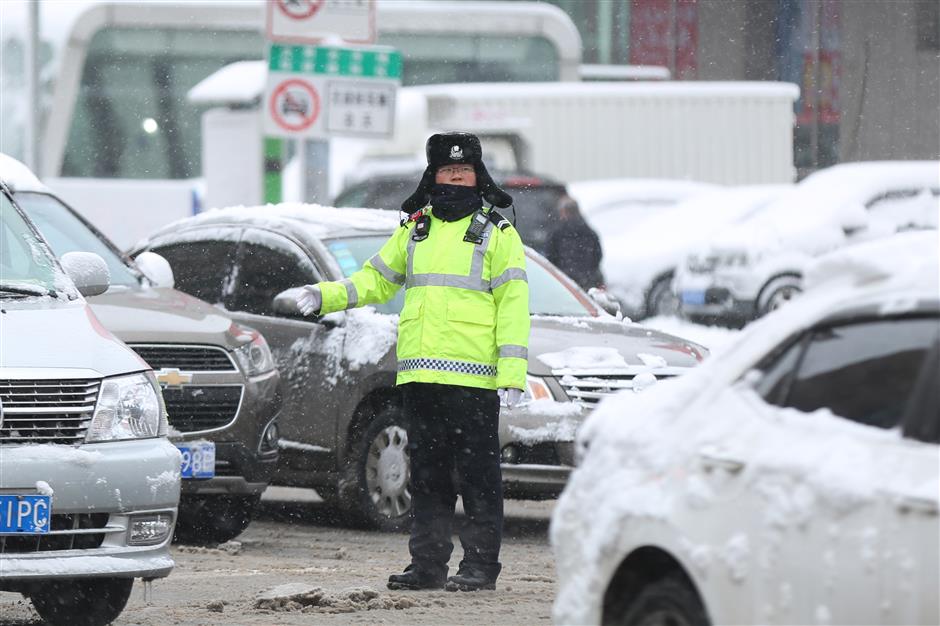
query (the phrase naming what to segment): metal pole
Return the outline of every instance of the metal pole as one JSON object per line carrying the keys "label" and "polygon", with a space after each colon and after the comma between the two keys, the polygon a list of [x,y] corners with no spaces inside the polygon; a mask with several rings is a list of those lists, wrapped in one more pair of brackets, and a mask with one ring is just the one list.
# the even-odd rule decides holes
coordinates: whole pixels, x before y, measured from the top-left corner
{"label": "metal pole", "polygon": [[814,45],[813,58],[814,65],[813,72],[813,91],[812,95],[813,101],[812,135],[811,139],[812,165],[814,170],[819,169],[819,144],[821,93],[821,51],[822,39],[821,35],[823,8],[822,0],[816,0],[814,17],[813,47]]}
{"label": "metal pole", "polygon": [[330,145],[329,140],[314,139],[302,140],[304,153],[304,198],[306,202],[329,205],[331,200],[329,193],[329,171]]}
{"label": "metal pole", "polygon": [[37,176],[41,176],[39,152],[39,119],[38,115],[39,101],[39,73],[38,59],[40,19],[39,14],[39,0],[33,0],[29,5],[27,16],[27,29],[25,59],[25,68],[26,88],[25,92],[26,104],[26,118],[24,138],[24,159],[27,165]]}

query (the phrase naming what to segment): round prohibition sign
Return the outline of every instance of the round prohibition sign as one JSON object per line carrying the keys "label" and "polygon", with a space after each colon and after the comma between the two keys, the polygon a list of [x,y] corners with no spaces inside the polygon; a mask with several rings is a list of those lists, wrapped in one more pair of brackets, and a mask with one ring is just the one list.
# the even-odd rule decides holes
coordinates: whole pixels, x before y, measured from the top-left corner
{"label": "round prohibition sign", "polygon": [[276,3],[281,12],[293,19],[305,19],[311,17],[320,9],[325,0],[276,0]]}
{"label": "round prohibition sign", "polygon": [[311,126],[316,120],[320,111],[320,99],[314,87],[302,79],[289,79],[278,85],[270,97],[269,105],[273,119],[281,127],[290,131],[302,131]]}

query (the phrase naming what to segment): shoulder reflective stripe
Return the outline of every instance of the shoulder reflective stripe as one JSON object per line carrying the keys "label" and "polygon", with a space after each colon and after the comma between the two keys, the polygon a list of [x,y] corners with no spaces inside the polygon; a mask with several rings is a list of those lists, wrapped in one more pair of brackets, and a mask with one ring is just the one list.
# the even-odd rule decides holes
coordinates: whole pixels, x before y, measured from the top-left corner
{"label": "shoulder reflective stripe", "polygon": [[407,283],[407,288],[416,287],[426,287],[430,286],[441,287],[452,287],[476,291],[489,292],[490,288],[489,282],[473,277],[447,274],[431,273],[425,274],[416,274],[411,276]]}
{"label": "shoulder reflective stripe", "polygon": [[419,358],[413,359],[405,359],[398,362],[398,372],[404,372],[418,370],[428,370],[449,372],[482,376],[493,377],[497,376],[497,367],[490,365],[468,362],[441,359]]}
{"label": "shoulder reflective stripe", "polygon": [[487,221],[482,234],[483,238],[483,243],[474,245],[473,257],[469,277],[476,278],[482,281],[484,267],[485,255],[488,248],[493,237],[493,222]]}
{"label": "shoulder reflective stripe", "polygon": [[510,345],[508,344],[500,346],[499,351],[499,357],[501,358],[512,357],[526,359],[528,358],[528,351],[526,347],[518,345]]}
{"label": "shoulder reflective stripe", "polygon": [[526,271],[520,268],[509,268],[497,277],[491,280],[491,289],[495,289],[511,280],[520,280],[527,283],[527,276]]}
{"label": "shoulder reflective stripe", "polygon": [[354,283],[349,278],[337,281],[345,286],[347,295],[347,303],[346,308],[353,308],[357,306],[358,302],[358,293]]}
{"label": "shoulder reflective stripe", "polygon": [[405,276],[390,268],[378,254],[375,254],[369,261],[376,270],[388,281],[402,286],[405,282]]}
{"label": "shoulder reflective stripe", "polygon": [[413,238],[409,236],[406,251],[407,262],[406,267],[406,285],[408,280],[413,275],[414,261],[414,253],[417,242]]}

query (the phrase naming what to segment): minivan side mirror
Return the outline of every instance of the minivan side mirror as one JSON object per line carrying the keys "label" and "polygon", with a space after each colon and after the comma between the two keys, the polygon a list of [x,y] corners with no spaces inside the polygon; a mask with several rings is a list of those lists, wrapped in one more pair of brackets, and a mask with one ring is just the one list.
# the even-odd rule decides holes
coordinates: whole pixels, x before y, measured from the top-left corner
{"label": "minivan side mirror", "polygon": [[107,291],[110,285],[110,272],[103,258],[95,253],[74,251],[64,254],[61,258],[61,264],[66,273],[75,285],[81,295],[87,297],[99,295]]}
{"label": "minivan side mirror", "polygon": [[588,294],[593,302],[608,313],[619,319],[623,318],[620,302],[608,292],[605,290],[593,287],[588,290]]}
{"label": "minivan side mirror", "polygon": [[157,253],[147,251],[138,255],[135,259],[136,264],[142,273],[152,282],[155,287],[168,288],[173,288],[175,284],[175,279],[172,268],[167,260]]}

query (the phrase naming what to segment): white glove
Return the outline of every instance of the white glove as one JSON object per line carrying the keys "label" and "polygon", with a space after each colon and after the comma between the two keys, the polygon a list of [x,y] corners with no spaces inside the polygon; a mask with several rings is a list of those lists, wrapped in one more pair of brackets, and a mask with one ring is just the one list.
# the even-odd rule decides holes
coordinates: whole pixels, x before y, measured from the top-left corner
{"label": "white glove", "polygon": [[319,312],[322,305],[322,296],[318,285],[305,285],[298,294],[295,301],[302,315],[307,316]]}
{"label": "white glove", "polygon": [[520,403],[523,394],[522,390],[515,388],[499,388],[497,392],[501,402],[506,407],[511,409]]}

